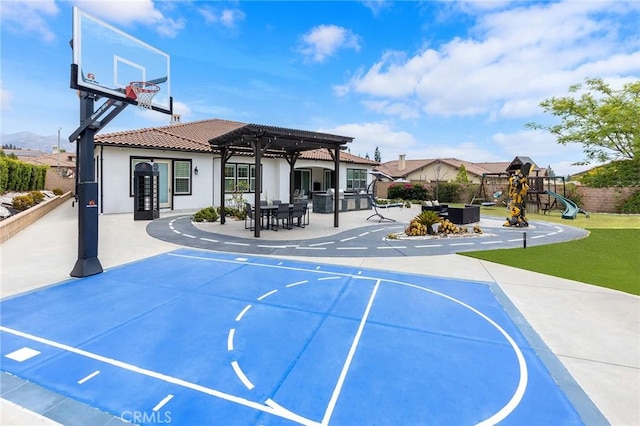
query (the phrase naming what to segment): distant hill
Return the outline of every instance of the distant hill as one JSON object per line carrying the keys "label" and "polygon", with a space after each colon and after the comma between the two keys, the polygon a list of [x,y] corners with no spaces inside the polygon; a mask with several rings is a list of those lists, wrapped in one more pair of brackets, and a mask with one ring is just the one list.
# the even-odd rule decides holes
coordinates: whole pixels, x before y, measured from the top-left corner
{"label": "distant hill", "polygon": [[[17,132],[19,133],[5,134],[0,134],[0,146],[9,145],[13,145],[19,148],[24,149],[38,150],[48,153],[53,153],[53,146],[57,146],[58,140],[57,135],[47,136],[38,135],[31,132]],[[61,135],[60,140],[60,148],[68,152],[76,152],[76,145],[69,143],[65,136]]]}

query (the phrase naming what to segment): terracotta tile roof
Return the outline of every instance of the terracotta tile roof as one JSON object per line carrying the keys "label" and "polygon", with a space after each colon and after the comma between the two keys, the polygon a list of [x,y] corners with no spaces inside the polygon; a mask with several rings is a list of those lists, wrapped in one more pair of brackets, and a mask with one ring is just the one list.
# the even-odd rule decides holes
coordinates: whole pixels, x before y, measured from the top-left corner
{"label": "terracotta tile roof", "polygon": [[441,158],[437,159],[429,159],[405,160],[405,166],[403,170],[398,169],[400,163],[398,159],[378,165],[375,169],[385,173],[394,178],[398,178],[406,176],[423,167],[425,167],[437,161],[445,163],[457,168],[464,164],[467,172],[479,176],[485,173],[505,172],[510,162],[480,163],[475,163],[455,158]]}
{"label": "terracotta tile roof", "polygon": [[[333,160],[327,149],[317,149],[313,150],[301,152],[300,158],[308,160],[329,161],[333,161]],[[344,151],[340,151],[340,161],[346,163],[362,164],[371,165],[375,165],[380,164],[375,161],[354,155]]]}
{"label": "terracotta tile roof", "polygon": [[107,134],[99,134],[95,136],[95,145],[109,145],[125,147],[152,148],[159,149],[198,152],[210,152],[211,148],[208,141],[212,138],[246,126],[246,123],[215,119],[185,123],[175,124],[154,128],[146,128]]}
{"label": "terracotta tile roof", "polygon": [[[96,145],[172,150],[196,152],[211,152],[210,140],[249,125],[245,123],[219,119],[209,119],[200,121],[180,123],[154,128],[146,128],[107,134],[99,134],[94,137]],[[300,158],[304,159],[324,161],[333,161],[329,153],[325,148],[301,152]],[[379,163],[341,151],[340,158],[342,162],[375,165]]]}
{"label": "terracotta tile roof", "polygon": [[25,156],[18,156],[18,159],[26,163],[37,165],[45,165],[53,167],[57,167],[58,166],[68,168],[75,168],[75,154],[65,153],[60,153],[59,159],[57,154],[45,154],[37,157]]}
{"label": "terracotta tile roof", "polygon": [[510,164],[510,162],[476,162],[474,164],[486,170],[486,173],[505,173],[507,168]]}

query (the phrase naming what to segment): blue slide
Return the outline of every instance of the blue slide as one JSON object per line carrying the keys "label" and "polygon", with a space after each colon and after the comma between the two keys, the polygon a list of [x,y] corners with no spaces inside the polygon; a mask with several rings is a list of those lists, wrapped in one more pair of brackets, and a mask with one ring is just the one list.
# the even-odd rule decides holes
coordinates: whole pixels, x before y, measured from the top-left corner
{"label": "blue slide", "polygon": [[561,202],[565,205],[565,209],[562,215],[562,219],[575,219],[578,213],[584,213],[588,219],[589,214],[578,206],[575,202],[563,196],[552,191],[547,190],[545,193],[556,199]]}

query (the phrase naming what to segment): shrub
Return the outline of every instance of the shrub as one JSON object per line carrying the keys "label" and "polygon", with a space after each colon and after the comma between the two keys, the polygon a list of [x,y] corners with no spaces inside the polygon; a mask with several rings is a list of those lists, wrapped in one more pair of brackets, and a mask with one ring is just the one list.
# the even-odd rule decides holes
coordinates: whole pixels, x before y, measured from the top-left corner
{"label": "shrub", "polygon": [[31,191],[29,195],[31,196],[35,204],[38,204],[43,201],[45,197],[43,193],[40,191]]}
{"label": "shrub", "polygon": [[427,227],[416,220],[415,219],[410,222],[409,226],[405,229],[405,234],[409,236],[423,236],[427,235]]}
{"label": "shrub", "polygon": [[454,224],[447,219],[443,220],[438,227],[438,233],[449,234],[463,234],[468,232],[468,229],[465,227],[459,227]]}
{"label": "shrub", "polygon": [[54,195],[59,196],[63,194],[63,191],[59,188],[54,188],[52,191]]}
{"label": "shrub", "polygon": [[211,206],[200,210],[193,215],[192,220],[195,222],[215,222],[219,219],[219,215],[217,209]]}
{"label": "shrub", "polygon": [[32,196],[30,195],[20,195],[13,198],[12,203],[12,207],[15,209],[24,211],[32,207],[36,204]]}
{"label": "shrub", "polygon": [[629,197],[619,206],[619,210],[621,213],[632,214],[636,214],[640,213],[640,191],[637,191]]}
{"label": "shrub", "polygon": [[425,186],[420,183],[416,183],[412,184],[408,183],[397,183],[391,185],[388,190],[387,194],[387,198],[393,199],[412,200],[425,200],[430,199],[428,192]]}
{"label": "shrub", "polygon": [[574,202],[579,206],[582,205],[582,196],[577,192],[577,188],[575,184],[571,183],[567,183],[565,187],[565,191],[566,197],[567,198]]}
{"label": "shrub", "polygon": [[442,221],[438,215],[435,211],[423,211],[413,219],[426,227],[426,232],[431,235],[435,233],[432,226]]}
{"label": "shrub", "polygon": [[451,182],[439,182],[434,190],[434,199],[438,199],[439,202],[452,203],[457,201],[460,190],[460,184]]}
{"label": "shrub", "polygon": [[579,179],[585,186],[597,188],[607,187],[640,186],[640,159],[634,159],[632,160],[625,160],[615,161],[610,163],[593,169]]}

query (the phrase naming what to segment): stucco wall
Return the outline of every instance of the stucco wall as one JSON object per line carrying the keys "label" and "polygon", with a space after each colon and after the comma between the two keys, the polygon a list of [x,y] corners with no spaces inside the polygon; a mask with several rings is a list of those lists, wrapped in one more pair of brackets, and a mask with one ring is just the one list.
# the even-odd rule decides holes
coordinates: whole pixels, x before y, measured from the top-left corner
{"label": "stucco wall", "polygon": [[[133,211],[133,198],[130,193],[131,173],[130,165],[132,157],[148,158],[158,160],[192,160],[192,170],[198,167],[198,175],[192,174],[192,195],[174,195],[170,197],[172,210],[194,210],[209,206],[220,206],[220,191],[221,161],[210,154],[203,154],[169,151],[106,147],[97,147],[95,153],[96,172],[99,190],[99,207],[101,213],[124,213]],[[283,159],[264,158],[262,162],[262,192],[259,199],[279,199],[285,201],[289,200],[289,164]],[[316,169],[320,171],[320,178],[323,169],[333,169],[334,162],[301,160],[296,163],[296,168],[312,168],[312,180],[316,179]],[[371,166],[340,163],[340,188],[346,188],[346,168],[363,168],[371,170]],[[239,164],[253,164],[254,159],[249,157],[231,157],[227,162]],[[254,193],[247,193],[244,198],[253,203],[255,197]],[[226,194],[227,200],[232,195]]]}

